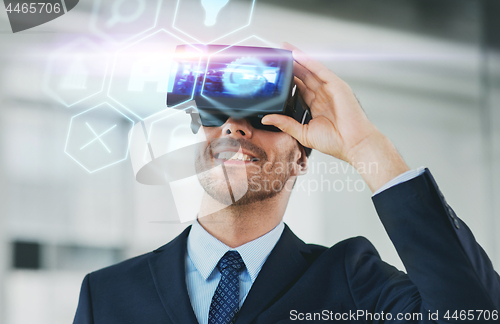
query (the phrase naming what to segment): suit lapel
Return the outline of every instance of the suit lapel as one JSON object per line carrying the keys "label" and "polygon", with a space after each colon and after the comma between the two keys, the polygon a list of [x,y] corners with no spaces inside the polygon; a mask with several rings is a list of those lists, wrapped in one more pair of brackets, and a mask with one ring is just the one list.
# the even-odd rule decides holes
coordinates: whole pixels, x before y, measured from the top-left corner
{"label": "suit lapel", "polygon": [[240,311],[236,320],[236,324],[246,324],[252,321],[264,310],[279,299],[295,282],[305,271],[310,266],[301,253],[302,252],[310,253],[310,251],[305,243],[295,236],[288,226],[285,226],[282,236],[270,254],[250,290]]}
{"label": "suit lapel", "polygon": [[158,294],[167,313],[173,323],[191,323],[196,324],[197,320],[191,305],[186,286],[185,265],[185,258],[187,239],[191,226],[189,226],[177,237],[173,241],[154,251],[152,255],[149,259],[149,265]]}

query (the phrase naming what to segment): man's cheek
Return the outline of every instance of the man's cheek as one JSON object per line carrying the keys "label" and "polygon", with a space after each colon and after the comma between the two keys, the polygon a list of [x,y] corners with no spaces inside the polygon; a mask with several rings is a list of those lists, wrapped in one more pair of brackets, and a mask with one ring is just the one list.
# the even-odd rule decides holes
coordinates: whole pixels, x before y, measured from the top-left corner
{"label": "man's cheek", "polygon": [[275,163],[274,167],[274,171],[277,175],[278,174],[284,173],[285,169],[284,163],[280,161],[280,162]]}
{"label": "man's cheek", "polygon": [[268,161],[264,163],[262,169],[263,173],[270,174],[273,172],[273,163],[269,161]]}
{"label": "man's cheek", "polygon": [[252,175],[256,175],[261,174],[262,170],[262,168],[260,164],[251,164],[253,165],[248,165],[247,168],[248,173]]}
{"label": "man's cheek", "polygon": [[249,179],[250,187],[250,191],[255,192],[257,192],[261,190],[262,188],[260,182],[260,177],[258,176],[254,176]]}

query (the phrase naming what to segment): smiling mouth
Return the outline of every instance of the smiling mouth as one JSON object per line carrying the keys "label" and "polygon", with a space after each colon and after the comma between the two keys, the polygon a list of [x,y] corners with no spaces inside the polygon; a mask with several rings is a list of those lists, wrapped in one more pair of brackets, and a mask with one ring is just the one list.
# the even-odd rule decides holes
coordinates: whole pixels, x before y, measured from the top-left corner
{"label": "smiling mouth", "polygon": [[261,160],[257,158],[246,154],[235,152],[227,151],[225,152],[221,152],[214,155],[214,158],[217,159],[227,161],[233,160],[235,161],[252,162],[256,162]]}

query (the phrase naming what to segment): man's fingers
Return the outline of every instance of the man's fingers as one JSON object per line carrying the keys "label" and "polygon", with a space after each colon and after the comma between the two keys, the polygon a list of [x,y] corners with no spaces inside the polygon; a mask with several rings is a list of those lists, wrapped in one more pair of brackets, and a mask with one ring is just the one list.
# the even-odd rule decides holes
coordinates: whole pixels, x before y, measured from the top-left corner
{"label": "man's fingers", "polygon": [[287,42],[283,42],[281,45],[282,48],[287,50],[292,51],[297,48],[291,44]]}
{"label": "man's fingers", "polygon": [[294,61],[293,66],[294,75],[302,81],[303,81],[305,85],[313,91],[317,91],[324,83],[323,81],[318,80],[314,74],[310,71],[298,63]]}
{"label": "man's fingers", "polygon": [[292,118],[284,115],[271,114],[263,117],[261,122],[266,125],[274,125],[282,131],[289,134],[296,139],[302,144],[304,145],[305,138],[304,133],[304,127],[307,127],[298,122]]}
{"label": "man's fingers", "polygon": [[304,101],[310,108],[312,113],[313,108],[312,107],[312,103],[315,98],[315,93],[306,86],[301,80],[296,77],[295,82],[300,93]]}
{"label": "man's fingers", "polygon": [[340,80],[336,75],[320,62],[314,59],[296,47],[286,42],[282,43],[282,48],[292,51],[294,59],[301,65],[311,72],[320,80],[324,82],[334,82]]}
{"label": "man's fingers", "polygon": [[296,61],[310,71],[319,79],[324,82],[333,82],[338,81],[338,77],[331,71],[325,66],[317,60],[313,59],[303,52],[299,50],[293,50],[293,56]]}

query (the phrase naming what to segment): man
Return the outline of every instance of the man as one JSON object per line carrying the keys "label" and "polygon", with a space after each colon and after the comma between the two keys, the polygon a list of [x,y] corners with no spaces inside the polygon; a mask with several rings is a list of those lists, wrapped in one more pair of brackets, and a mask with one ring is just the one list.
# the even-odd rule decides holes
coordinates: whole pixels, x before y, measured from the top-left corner
{"label": "man", "polygon": [[[202,217],[171,242],[152,252],[87,275],[83,283],[75,323],[274,323],[305,320],[375,323],[387,321],[429,323],[467,319],[477,323],[497,320],[500,307],[500,280],[487,256],[475,240],[471,232],[448,205],[428,169],[410,170],[390,141],[369,121],[348,85],[325,67],[289,44],[284,44],[285,48],[293,51],[296,83],[304,100],[310,108],[313,118],[308,125],[302,125],[289,117],[281,115],[267,115],[261,123],[277,126],[283,132],[271,132],[253,128],[247,120],[230,118],[220,127],[203,127],[209,143],[198,152],[196,163],[198,170],[209,170],[213,165],[223,163],[230,178],[237,177],[240,181],[230,188],[235,192],[245,189],[243,197],[236,201],[227,201],[225,176],[214,171],[199,177],[207,196],[201,209],[218,210]],[[405,265],[408,275],[383,262],[370,242],[361,237],[345,240],[330,248],[303,243],[282,221],[295,178],[308,166],[305,147],[315,149],[347,162],[356,167],[377,163],[378,173],[359,172],[374,194],[373,200],[379,216]],[[278,183],[269,190],[262,189],[269,183]],[[243,163],[246,171],[243,176],[238,171]],[[209,209],[218,204],[228,207]],[[241,147],[242,155],[233,155]]]}

